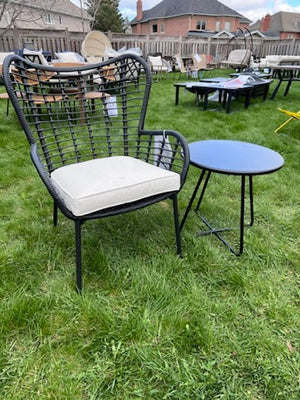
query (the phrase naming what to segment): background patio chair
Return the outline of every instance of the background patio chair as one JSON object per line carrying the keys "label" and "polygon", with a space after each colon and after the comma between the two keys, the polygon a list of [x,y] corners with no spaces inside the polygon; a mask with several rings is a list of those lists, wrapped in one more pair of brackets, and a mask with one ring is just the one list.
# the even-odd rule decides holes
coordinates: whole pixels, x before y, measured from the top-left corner
{"label": "background patio chair", "polygon": [[187,76],[187,77],[191,77],[197,79],[198,75],[198,68],[192,67],[185,67],[181,54],[177,54],[173,57],[174,59],[176,64],[175,69],[179,70],[180,74],[183,74]]}
{"label": "background patio chair", "polygon": [[238,49],[230,52],[228,56],[227,60],[223,60],[220,64],[225,67],[230,67],[239,70],[249,67],[250,62],[251,52],[249,49]]}
{"label": "background patio chair", "polygon": [[288,116],[290,117],[274,131],[276,133],[282,128],[286,125],[291,121],[294,120],[300,120],[300,111],[296,112],[294,112],[279,108],[278,110],[282,112]]}
{"label": "background patio chair", "polygon": [[86,59],[88,62],[95,63],[100,62],[108,58],[106,55],[106,51],[112,48],[111,42],[105,34],[99,31],[90,31],[86,36],[83,42],[82,41],[81,53]]}
{"label": "background patio chair", "polygon": [[200,54],[200,55],[197,53],[192,55],[193,67],[193,69],[195,69],[201,72],[209,72],[213,70],[213,68],[207,66],[207,58],[206,54]]}
{"label": "background patio chair", "polygon": [[211,58],[208,62],[207,60],[207,65],[210,69],[211,68],[215,69],[220,67],[221,61],[221,57],[217,54],[216,56],[212,57]]}
{"label": "background patio chair", "polygon": [[168,74],[166,73],[170,72],[170,68],[165,60],[163,60],[161,56],[150,56],[149,54],[148,59],[148,61],[150,65],[151,70],[154,75],[156,75],[158,81],[159,80],[160,80],[162,76],[163,73]]}
{"label": "background patio chair", "polygon": [[[6,58],[3,67],[3,78],[8,93],[30,145],[32,161],[54,202],[53,221],[56,226],[58,209],[68,218],[75,222],[76,261],[76,279],[78,292],[82,287],[81,258],[81,226],[86,221],[120,214],[148,206],[165,199],[172,199],[176,236],[177,252],[181,255],[181,246],[177,204],[177,195],[185,180],[189,163],[189,151],[184,137],[178,132],[171,130],[145,130],[144,125],[151,84],[151,72],[146,62],[138,56],[125,54],[99,64],[75,67],[57,68],[33,63],[15,55]],[[33,96],[46,96],[54,90],[60,92],[64,100],[52,104],[54,108],[45,106],[40,113]],[[113,65],[114,81],[106,81],[103,70]],[[91,109],[89,93],[102,93]],[[38,80],[33,94],[28,71]],[[15,70],[14,75],[9,72],[12,64]],[[139,75],[138,86],[135,82]]]}
{"label": "background patio chair", "polygon": [[[0,82],[1,86],[3,84],[2,73],[2,66],[3,62],[6,57],[6,56],[14,54],[13,52],[0,52]],[[6,114],[8,117],[9,113],[9,97],[7,93],[6,92],[4,93],[0,93],[0,100],[5,100],[6,102]]]}
{"label": "background patio chair", "polygon": [[23,57],[33,62],[38,63],[45,65],[49,65],[49,64],[45,56],[44,55],[42,50],[38,50],[38,51],[25,48],[24,48],[22,52]]}

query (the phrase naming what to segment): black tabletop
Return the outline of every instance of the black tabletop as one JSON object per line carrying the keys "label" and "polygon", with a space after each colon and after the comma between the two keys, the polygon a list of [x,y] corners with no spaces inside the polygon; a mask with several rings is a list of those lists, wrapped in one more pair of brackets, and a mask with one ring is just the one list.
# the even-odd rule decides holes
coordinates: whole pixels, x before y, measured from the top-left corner
{"label": "black tabletop", "polygon": [[190,160],[191,164],[197,167],[211,171],[220,173],[236,175],[256,175],[274,172],[282,167],[284,163],[283,157],[276,152],[268,148],[258,145],[246,142],[227,140],[205,140],[194,142],[189,144],[190,154]]}

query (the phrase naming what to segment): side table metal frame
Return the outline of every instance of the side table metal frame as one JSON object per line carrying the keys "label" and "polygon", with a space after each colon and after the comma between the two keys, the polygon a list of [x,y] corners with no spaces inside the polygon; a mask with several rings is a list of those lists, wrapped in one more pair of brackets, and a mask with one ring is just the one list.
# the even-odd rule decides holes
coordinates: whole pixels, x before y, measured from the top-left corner
{"label": "side table metal frame", "polygon": [[[212,172],[203,168],[188,205],[180,225],[180,230],[182,229],[196,197],[202,183],[203,182],[201,193],[195,210],[202,221],[210,230],[199,232],[196,236],[201,236],[209,234],[214,234],[223,244],[229,248],[231,252],[237,256],[239,256],[243,253],[244,243],[244,228],[247,227],[252,226],[254,222],[254,214],[253,191],[253,186],[252,175],[247,175],[241,174],[241,187],[240,210],[240,221],[239,230],[240,234],[239,239],[239,249],[237,250],[233,248],[233,246],[219,233],[226,231],[234,230],[236,228],[223,227],[225,228],[214,228],[207,220],[207,219],[200,214],[199,209],[205,193]],[[245,199],[246,177],[248,177],[249,181],[249,190],[250,212],[250,220],[249,224],[245,224]]]}

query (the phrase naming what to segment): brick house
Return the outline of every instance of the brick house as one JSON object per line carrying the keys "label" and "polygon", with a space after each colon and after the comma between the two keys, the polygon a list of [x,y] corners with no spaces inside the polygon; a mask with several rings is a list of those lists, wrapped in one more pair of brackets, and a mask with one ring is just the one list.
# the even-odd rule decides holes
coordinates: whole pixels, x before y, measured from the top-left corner
{"label": "brick house", "polygon": [[142,0],[137,0],[137,16],[131,22],[132,34],[147,34],[175,36],[179,35],[188,36],[188,32],[193,31],[198,31],[219,32],[224,30],[234,32],[239,28],[248,28],[251,21],[235,11],[216,0],[163,0],[151,9],[143,11],[143,7]]}
{"label": "brick house", "polygon": [[262,32],[265,36],[274,37],[281,39],[300,39],[300,13],[286,12],[281,11],[272,15],[268,14],[260,20],[259,20],[250,26],[251,31],[258,31]]}

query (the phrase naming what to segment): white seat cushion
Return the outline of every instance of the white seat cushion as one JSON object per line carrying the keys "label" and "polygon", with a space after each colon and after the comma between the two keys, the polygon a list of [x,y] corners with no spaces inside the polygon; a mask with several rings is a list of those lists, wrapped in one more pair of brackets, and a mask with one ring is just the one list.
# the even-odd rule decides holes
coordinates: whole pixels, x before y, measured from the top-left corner
{"label": "white seat cushion", "polygon": [[65,51],[67,52],[61,52],[55,53],[56,56],[59,61],[59,62],[70,63],[78,63],[85,62],[85,59],[79,54],[75,52],[71,52]]}
{"label": "white seat cushion", "polygon": [[77,216],[81,216],[110,207],[132,202],[158,194],[180,190],[180,174],[160,168],[153,165],[131,157],[123,156],[117,156],[100,159],[96,159],[61,167],[52,172],[51,178],[55,187],[68,208]]}

